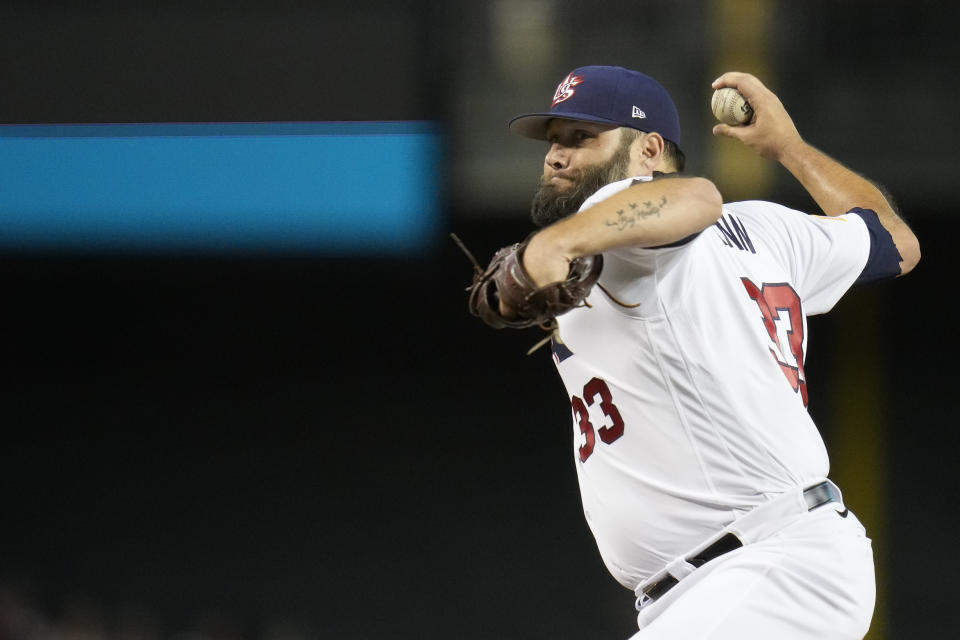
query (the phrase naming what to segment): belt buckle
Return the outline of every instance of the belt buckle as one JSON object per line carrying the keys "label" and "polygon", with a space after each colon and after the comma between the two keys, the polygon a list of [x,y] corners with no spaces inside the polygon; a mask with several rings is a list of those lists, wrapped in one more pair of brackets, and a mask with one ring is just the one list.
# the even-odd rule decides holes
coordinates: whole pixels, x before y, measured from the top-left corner
{"label": "belt buckle", "polygon": [[835,485],[829,481],[825,481],[807,488],[803,491],[803,496],[809,511],[812,511],[824,505],[834,502],[839,502],[840,498],[838,491],[835,490]]}
{"label": "belt buckle", "polygon": [[640,611],[642,606],[653,602],[663,595],[680,581],[667,570],[663,569],[646,581],[646,586],[641,588],[635,603],[636,610]]}

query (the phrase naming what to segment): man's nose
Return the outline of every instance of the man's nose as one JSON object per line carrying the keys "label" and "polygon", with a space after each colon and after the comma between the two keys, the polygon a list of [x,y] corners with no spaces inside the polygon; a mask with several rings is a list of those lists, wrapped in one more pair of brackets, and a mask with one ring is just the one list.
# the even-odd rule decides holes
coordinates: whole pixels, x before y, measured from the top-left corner
{"label": "man's nose", "polygon": [[567,167],[569,156],[567,150],[563,146],[555,142],[551,144],[546,155],[545,160],[547,165],[556,170],[561,170]]}

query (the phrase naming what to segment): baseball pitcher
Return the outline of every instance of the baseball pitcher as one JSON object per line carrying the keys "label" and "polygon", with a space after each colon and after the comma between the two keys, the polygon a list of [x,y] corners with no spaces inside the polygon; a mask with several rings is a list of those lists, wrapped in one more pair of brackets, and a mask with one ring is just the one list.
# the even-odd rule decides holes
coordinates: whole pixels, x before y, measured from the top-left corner
{"label": "baseball pitcher", "polygon": [[640,640],[862,639],[869,626],[876,596],[871,542],[828,475],[828,454],[807,409],[807,316],[827,312],[853,284],[905,275],[920,261],[919,243],[882,189],[805,143],[779,99],[751,74],[726,72],[712,87],[735,89],[744,123],[716,125],[713,134],[734,137],[764,157],[781,163],[808,191],[823,211],[813,216],[762,200],[724,204],[711,180],[685,176],[678,114],[669,93],[649,75],[617,67],[588,66],[570,72],[557,88],[548,111],[519,116],[509,123],[513,133],[548,142],[542,178],[532,203],[532,218],[542,230],[498,252],[487,269],[476,269],[469,309],[494,327],[543,326],[551,330],[551,353],[570,397],[576,466],[585,516],[610,574],[636,594]]}

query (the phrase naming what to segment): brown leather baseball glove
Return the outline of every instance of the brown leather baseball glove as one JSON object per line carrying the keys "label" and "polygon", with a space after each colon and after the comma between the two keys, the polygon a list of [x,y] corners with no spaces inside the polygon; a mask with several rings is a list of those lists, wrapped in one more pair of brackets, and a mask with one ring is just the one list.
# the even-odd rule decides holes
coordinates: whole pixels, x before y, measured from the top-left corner
{"label": "brown leather baseball glove", "polygon": [[[602,268],[602,255],[573,259],[566,280],[539,287],[533,282],[523,266],[522,257],[530,237],[522,242],[503,248],[496,252],[485,271],[476,265],[468,303],[470,312],[494,328],[524,328],[538,325],[549,329],[554,318],[582,305],[590,290],[599,278]],[[506,315],[501,313],[501,302],[508,311]]]}

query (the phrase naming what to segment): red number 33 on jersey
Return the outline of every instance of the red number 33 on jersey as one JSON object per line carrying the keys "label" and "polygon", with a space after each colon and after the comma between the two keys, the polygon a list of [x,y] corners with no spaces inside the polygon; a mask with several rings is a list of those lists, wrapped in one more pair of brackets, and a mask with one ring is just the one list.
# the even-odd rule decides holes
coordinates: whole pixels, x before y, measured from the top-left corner
{"label": "red number 33 on jersey", "polygon": [[[618,409],[613,402],[610,390],[606,382],[600,378],[594,377],[583,388],[583,398],[576,396],[571,397],[571,404],[581,432],[585,438],[584,443],[579,448],[579,456],[582,463],[593,453],[597,433],[603,443],[610,444],[622,436],[624,431],[624,422]],[[599,408],[611,423],[601,427],[595,431],[590,419],[588,407],[593,405],[599,399]]]}
{"label": "red number 33 on jersey", "polygon": [[748,294],[757,304],[760,310],[764,325],[772,343],[770,350],[794,391],[799,392],[805,407],[808,403],[807,388],[803,365],[804,356],[803,351],[804,330],[802,313],[799,296],[788,283],[765,283],[759,288],[747,278],[741,278]]}

